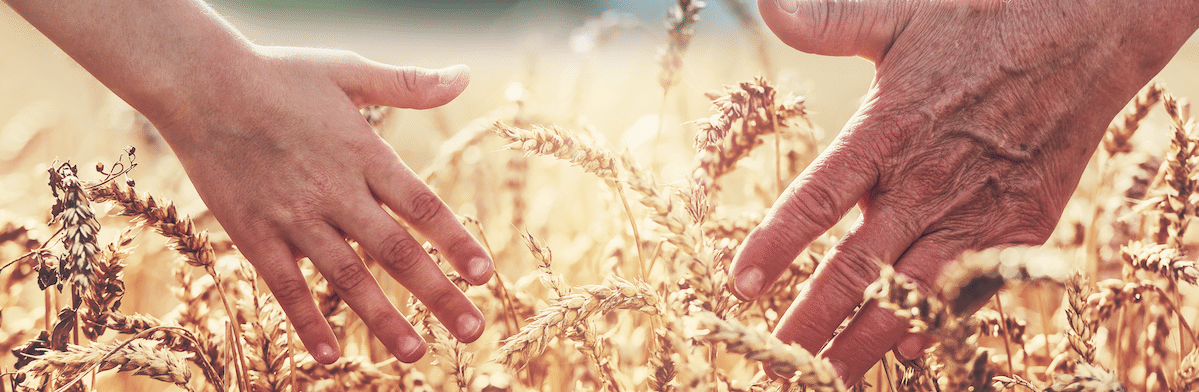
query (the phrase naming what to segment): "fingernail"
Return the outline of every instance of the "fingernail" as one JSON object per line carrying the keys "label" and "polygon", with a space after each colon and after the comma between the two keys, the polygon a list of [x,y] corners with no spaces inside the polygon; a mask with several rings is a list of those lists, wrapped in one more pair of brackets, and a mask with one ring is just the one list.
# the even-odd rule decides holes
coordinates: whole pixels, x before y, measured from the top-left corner
{"label": "fingernail", "polygon": [[472,314],[467,313],[459,316],[457,322],[458,335],[464,339],[469,339],[477,337],[482,331],[482,321]]}
{"label": "fingernail", "polygon": [[414,336],[404,336],[400,338],[398,349],[400,352],[397,358],[406,363],[411,363],[420,359],[425,354],[425,342],[421,339]]}
{"label": "fingernail", "polygon": [[490,260],[482,257],[474,257],[469,263],[468,270],[469,268],[469,273],[474,280],[480,284],[486,283],[487,280],[490,280],[490,274],[493,268]]}
{"label": "fingernail", "polygon": [[901,357],[905,360],[911,360],[920,357],[923,353],[925,343],[923,336],[916,334],[911,334],[902,339],[897,346],[898,351]]}
{"label": "fingernail", "polygon": [[758,267],[749,267],[736,276],[734,287],[741,297],[749,299],[757,297],[761,292],[764,281],[764,273]]}
{"label": "fingernail", "polygon": [[335,362],[339,356],[336,348],[328,344],[322,343],[317,345],[316,350],[312,353],[315,360],[320,363],[325,364],[329,364]]}
{"label": "fingernail", "polygon": [[848,375],[848,369],[846,365],[842,362],[838,360],[830,360],[830,363],[836,373],[838,378],[847,384],[849,383],[846,379]]}

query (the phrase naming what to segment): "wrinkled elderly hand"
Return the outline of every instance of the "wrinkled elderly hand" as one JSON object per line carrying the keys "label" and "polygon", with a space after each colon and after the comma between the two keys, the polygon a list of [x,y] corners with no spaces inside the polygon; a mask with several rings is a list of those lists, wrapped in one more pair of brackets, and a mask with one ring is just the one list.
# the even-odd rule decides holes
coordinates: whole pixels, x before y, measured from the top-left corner
{"label": "wrinkled elderly hand", "polygon": [[802,51],[823,55],[860,56],[876,63],[876,75],[864,104],[833,142],[775,203],[765,221],[749,236],[732,264],[731,288],[739,298],[750,301],[762,293],[812,240],[839,221],[856,203],[862,213],[849,232],[826,256],[773,333],[782,340],[796,343],[830,361],[844,382],[855,382],[890,349],[907,358],[918,356],[926,338],[907,334],[907,322],[868,302],[836,338],[833,331],[863,303],[863,289],[878,277],[881,263],[887,263],[931,294],[944,264],[964,251],[1016,244],[1041,244],[1048,238],[1110,120],[1168,61],[1199,25],[1199,2],[1096,0],[1077,2],[1018,0],[905,1],[759,0],[760,11],[768,26],[786,43]]}

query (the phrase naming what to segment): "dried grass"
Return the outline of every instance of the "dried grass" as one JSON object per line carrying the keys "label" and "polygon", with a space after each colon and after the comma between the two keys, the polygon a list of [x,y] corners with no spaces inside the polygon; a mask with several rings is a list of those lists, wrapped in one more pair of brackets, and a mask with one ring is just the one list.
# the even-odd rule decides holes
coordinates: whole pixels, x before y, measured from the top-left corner
{"label": "dried grass", "polygon": [[[1199,139],[1186,105],[1159,83],[1149,85],[1111,125],[1096,160],[1098,177],[1080,187],[1056,234],[1043,250],[1009,249],[967,254],[945,274],[943,292],[925,293],[887,267],[863,298],[910,320],[911,331],[927,333],[936,342],[920,359],[900,362],[888,356],[860,382],[844,385],[836,380],[827,362],[769,336],[806,279],[847,227],[842,223],[810,245],[757,302],[740,303],[727,292],[727,264],[783,185],[812,161],[824,141],[809,119],[805,97],[791,95],[763,76],[743,81],[687,81],[688,85],[724,86],[706,96],[712,112],[687,123],[695,138],[659,133],[654,153],[609,142],[611,134],[578,117],[539,112],[536,95],[525,91],[448,138],[422,175],[447,201],[498,262],[496,278],[481,287],[469,287],[429,245],[426,250],[482,311],[489,325],[482,338],[471,344],[456,343],[425,306],[394,285],[387,290],[434,349],[427,360],[403,365],[389,355],[307,261],[299,262],[321,311],[329,320],[346,356],[331,365],[319,365],[297,342],[276,301],[262,289],[253,269],[218,231],[202,208],[178,206],[139,190],[125,176],[155,176],[156,172],[134,172],[134,150],[90,177],[68,161],[48,168],[53,206],[0,221],[0,256],[13,261],[0,271],[0,348],[12,351],[8,384],[19,390],[87,390],[107,380],[161,380],[164,387],[201,391],[280,391],[337,390],[471,391],[892,391],[1024,390],[1041,391],[1191,390],[1199,387],[1199,350],[1191,327],[1196,310],[1195,238],[1187,229],[1197,212]],[[657,87],[668,93],[689,74],[680,72],[702,2],[677,1],[670,16]],[[997,299],[973,315],[959,314],[986,284],[1005,283]],[[383,132],[389,111],[370,107],[363,114]],[[1155,133],[1169,134],[1169,146],[1144,141]],[[168,244],[146,240],[142,232],[158,232]],[[1154,121],[1155,108],[1164,107],[1164,124]],[[41,228],[37,218],[53,217],[49,229]],[[785,377],[771,382],[762,367]]]}

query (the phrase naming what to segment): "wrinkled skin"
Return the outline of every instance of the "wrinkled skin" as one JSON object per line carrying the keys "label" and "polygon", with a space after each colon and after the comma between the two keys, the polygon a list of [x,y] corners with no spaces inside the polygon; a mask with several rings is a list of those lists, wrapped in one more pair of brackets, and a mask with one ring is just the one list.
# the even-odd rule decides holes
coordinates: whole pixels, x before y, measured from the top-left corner
{"label": "wrinkled skin", "polygon": [[823,55],[860,56],[876,63],[876,74],[864,104],[820,157],[795,180],[774,205],[764,222],[750,234],[731,266],[731,290],[744,301],[756,298],[812,240],[839,221],[856,203],[862,213],[849,232],[826,256],[773,333],[782,340],[796,343],[831,362],[843,381],[854,383],[891,348],[902,357],[917,357],[929,339],[906,333],[908,323],[868,302],[836,339],[833,332],[862,302],[864,288],[879,276],[880,263],[890,264],[926,292],[940,292],[935,285],[944,264],[964,251],[1019,244],[1041,244],[1049,237],[1109,121],[1166,63],[1196,29],[1199,1],[1128,2],[1113,0],[1061,1],[1014,0],[1006,1],[835,1],[759,0],[759,8],[766,23],[782,41],[802,51]]}

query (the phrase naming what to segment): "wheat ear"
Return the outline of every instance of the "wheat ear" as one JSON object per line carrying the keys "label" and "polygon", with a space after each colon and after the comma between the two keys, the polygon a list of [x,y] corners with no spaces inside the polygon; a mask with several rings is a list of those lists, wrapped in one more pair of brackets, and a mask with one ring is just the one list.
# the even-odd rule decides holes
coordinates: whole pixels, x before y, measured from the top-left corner
{"label": "wheat ear", "polygon": [[514,365],[542,353],[551,340],[594,315],[601,315],[619,309],[635,310],[651,315],[659,315],[664,313],[661,301],[656,291],[643,282],[634,283],[618,277],[612,277],[608,285],[587,285],[573,288],[573,293],[557,298],[552,305],[542,310],[517,334],[504,341],[504,345],[497,350],[497,362],[508,365]]}
{"label": "wheat ear", "polygon": [[94,269],[100,250],[97,239],[100,226],[90,205],[90,200],[81,182],[77,176],[77,167],[68,163],[63,163],[50,171],[51,186],[57,201],[53,209],[56,220],[62,222],[64,235],[63,242],[67,252],[65,260],[59,262],[59,278],[64,281],[69,280],[72,285],[72,308],[78,309],[90,291],[91,282],[95,279]]}
{"label": "wheat ear", "polygon": [[776,373],[785,377],[803,387],[817,391],[845,391],[846,387],[840,382],[831,364],[825,359],[816,359],[808,351],[797,345],[788,345],[768,334],[748,328],[736,322],[726,321],[711,313],[698,313],[694,319],[698,324],[698,328],[709,331],[700,337],[708,342],[724,343],[727,351],[744,355],[748,359],[760,362]]}
{"label": "wheat ear", "polygon": [[[192,391],[188,383],[191,377],[191,369],[174,353],[165,349],[158,348],[159,342],[147,339],[135,338],[119,344],[94,344],[89,347],[70,345],[66,351],[50,351],[40,356],[21,372],[32,374],[48,374],[52,371],[57,371],[60,378],[72,380],[96,367],[101,371],[117,368],[121,371],[135,371],[135,375],[145,375],[157,380],[173,383],[187,390]],[[59,389],[63,391],[75,382],[71,382]]]}

